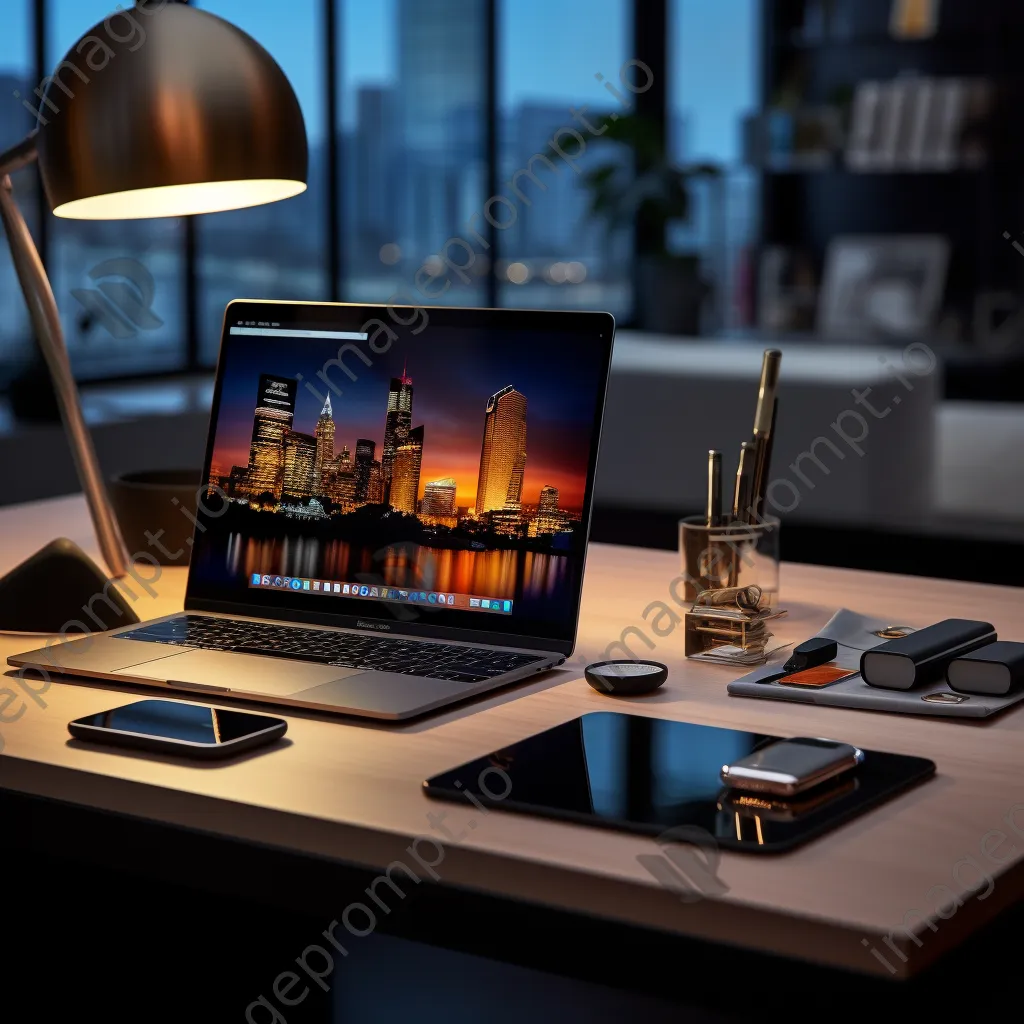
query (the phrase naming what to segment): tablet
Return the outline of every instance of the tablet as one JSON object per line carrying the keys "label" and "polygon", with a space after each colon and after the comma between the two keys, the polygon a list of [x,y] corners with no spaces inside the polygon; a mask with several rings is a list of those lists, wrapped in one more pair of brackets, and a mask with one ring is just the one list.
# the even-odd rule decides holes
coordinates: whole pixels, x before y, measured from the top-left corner
{"label": "tablet", "polygon": [[935,764],[923,758],[866,750],[862,764],[836,782],[828,782],[788,802],[724,787],[719,774],[724,766],[782,737],[612,712],[587,714],[428,779],[423,785],[429,797],[657,837],[681,828],[703,830],[719,848],[764,853],[785,851],[827,832],[934,774]]}

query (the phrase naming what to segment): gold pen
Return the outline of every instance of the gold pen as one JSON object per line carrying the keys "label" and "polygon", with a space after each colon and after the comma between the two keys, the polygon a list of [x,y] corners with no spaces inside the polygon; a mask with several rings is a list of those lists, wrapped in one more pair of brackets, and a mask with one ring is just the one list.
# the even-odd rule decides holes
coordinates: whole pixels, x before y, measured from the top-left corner
{"label": "gold pen", "polygon": [[777,350],[766,350],[764,354],[754,423],[753,438],[756,451],[753,483],[750,498],[751,513],[746,519],[752,523],[760,514],[767,485],[768,461],[770,454],[770,441],[773,430],[782,353]]}

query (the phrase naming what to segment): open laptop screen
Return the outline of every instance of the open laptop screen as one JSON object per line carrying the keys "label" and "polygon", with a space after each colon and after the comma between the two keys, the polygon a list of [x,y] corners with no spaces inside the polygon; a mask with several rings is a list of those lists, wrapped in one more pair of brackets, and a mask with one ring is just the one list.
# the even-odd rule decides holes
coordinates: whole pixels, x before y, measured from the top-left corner
{"label": "open laptop screen", "polygon": [[188,593],[189,607],[219,608],[429,635],[482,634],[571,642],[575,639],[598,441],[615,323],[604,314],[244,302],[229,304],[225,321],[201,508],[198,515]]}

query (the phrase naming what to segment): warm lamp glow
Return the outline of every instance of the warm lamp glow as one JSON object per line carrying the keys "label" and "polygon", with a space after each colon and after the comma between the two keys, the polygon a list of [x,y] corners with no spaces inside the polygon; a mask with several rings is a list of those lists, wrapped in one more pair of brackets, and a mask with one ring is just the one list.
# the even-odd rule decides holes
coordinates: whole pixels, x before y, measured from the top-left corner
{"label": "warm lamp glow", "polygon": [[[142,35],[141,43],[114,27],[114,14],[86,32],[35,92],[43,104],[36,113],[38,124],[21,143],[0,149],[0,197],[0,218],[39,344],[45,358],[102,554],[112,579],[127,576],[131,564],[84,419],[53,292],[31,234],[13,198],[8,175],[37,160],[46,202],[57,217],[90,221],[170,218],[247,208],[283,200],[305,192],[308,175],[308,144],[302,110],[290,82],[268,52],[248,35],[222,19],[184,3],[137,0],[134,6],[146,29],[118,5],[118,10]],[[38,587],[40,573],[29,574]]]}
{"label": "warm lamp glow", "polygon": [[307,187],[304,182],[284,179],[253,179],[160,186],[106,194],[75,200],[56,207],[52,212],[58,217],[81,220],[130,220],[207,214],[262,205],[293,197],[305,191]]}

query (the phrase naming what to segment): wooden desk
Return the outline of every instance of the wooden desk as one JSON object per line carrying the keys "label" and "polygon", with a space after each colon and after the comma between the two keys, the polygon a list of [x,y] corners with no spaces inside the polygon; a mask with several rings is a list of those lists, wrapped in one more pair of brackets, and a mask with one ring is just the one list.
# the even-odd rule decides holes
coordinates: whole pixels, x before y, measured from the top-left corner
{"label": "wooden desk", "polygon": [[[475,812],[428,801],[419,788],[423,778],[587,711],[609,709],[772,733],[826,735],[864,746],[932,757],[938,764],[937,778],[794,853],[770,858],[725,853],[717,873],[729,890],[720,898],[685,904],[657,885],[635,858],[659,850],[652,840],[492,812],[459,842],[448,843],[436,870],[442,885],[886,977],[892,973],[870,950],[884,954],[899,976],[911,975],[964,939],[1020,895],[1024,878],[1024,708],[978,724],[733,698],[726,695],[729,669],[683,661],[681,630],[659,639],[647,628],[657,647],[634,649],[670,664],[671,677],[661,692],[648,698],[614,702],[593,692],[575,668],[399,728],[316,716],[288,715],[290,746],[236,764],[201,769],[154,758],[124,756],[68,743],[67,721],[109,707],[121,697],[109,689],[56,682],[14,722],[0,722],[5,748],[0,763],[0,787],[379,870],[403,855],[416,835],[437,836],[427,813],[447,811],[446,826],[458,835]],[[776,627],[785,640],[800,641],[818,629],[838,605],[916,624],[961,614],[991,620],[1008,638],[1024,634],[1024,590],[787,565],[781,580],[788,614]],[[678,560],[667,552],[598,546],[591,550],[575,666],[597,658],[657,600],[673,605],[668,591]],[[93,549],[82,502],[74,497],[0,511],[0,568],[4,569],[60,533]],[[185,572],[167,569],[153,585],[158,594],[136,605],[141,618],[180,608]],[[2,658],[35,645],[35,638],[5,636],[0,641]],[[994,882],[988,895],[965,857],[971,857]],[[892,931],[906,963],[882,943]]]}

